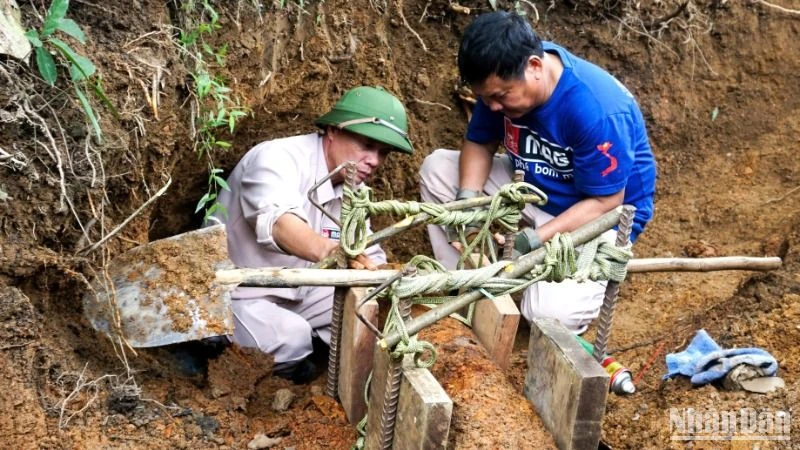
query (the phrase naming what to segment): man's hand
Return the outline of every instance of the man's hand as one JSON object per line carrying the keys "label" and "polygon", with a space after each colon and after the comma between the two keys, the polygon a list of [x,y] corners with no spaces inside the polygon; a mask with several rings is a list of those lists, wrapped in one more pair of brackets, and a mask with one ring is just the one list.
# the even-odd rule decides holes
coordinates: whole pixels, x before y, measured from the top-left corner
{"label": "man's hand", "polygon": [[[460,241],[458,231],[455,226],[446,226],[445,231],[448,241],[454,248],[460,252],[463,252],[463,247]],[[465,225],[464,229],[464,235],[467,243],[471,242],[482,227],[482,224],[478,223],[473,223]],[[463,200],[477,197],[483,193],[473,190],[463,189],[459,189],[456,196],[456,200]],[[496,233],[492,235],[494,239],[501,248],[505,242],[505,237],[500,233]]]}
{"label": "man's hand", "polygon": [[[362,253],[354,258],[348,260],[348,268],[362,270],[364,269],[369,270],[377,270],[377,265],[367,255]],[[336,241],[328,240],[329,247],[327,256],[337,256],[337,252],[339,251],[339,243]]]}
{"label": "man's hand", "polygon": [[360,254],[354,259],[349,260],[349,264],[350,268],[354,269],[365,270],[377,270],[377,266],[369,257],[364,254]]}

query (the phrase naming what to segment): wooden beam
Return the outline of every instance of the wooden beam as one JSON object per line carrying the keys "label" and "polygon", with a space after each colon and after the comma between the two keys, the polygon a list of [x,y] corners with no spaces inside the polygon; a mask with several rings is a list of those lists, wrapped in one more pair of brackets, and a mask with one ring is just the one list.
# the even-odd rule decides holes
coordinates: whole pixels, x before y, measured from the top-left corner
{"label": "wooden beam", "polygon": [[392,450],[444,450],[447,446],[453,407],[453,402],[427,368],[404,367]]}
{"label": "wooden beam", "polygon": [[520,312],[510,295],[506,294],[495,298],[494,300],[488,299],[481,300],[476,303],[473,319],[473,330],[481,343],[485,347],[491,358],[502,369],[508,369],[520,318]]}
{"label": "wooden beam", "polygon": [[601,434],[601,424],[604,413],[609,383],[609,375],[580,344],[573,334],[555,319],[534,319],[531,325],[530,341],[528,353],[528,369],[523,390],[525,396],[533,404],[544,423],[555,439],[560,450],[597,450]]}
{"label": "wooden beam", "polygon": [[[233,269],[216,271],[216,282],[224,284],[239,284],[243,286],[282,287],[313,286],[337,286],[360,287],[375,286],[397,274],[399,270],[378,270],[374,271],[347,269],[338,270],[322,269],[289,269],[275,267],[256,269]],[[702,258],[653,258],[631,259],[628,264],[628,273],[660,272],[665,271],[701,271],[746,270],[759,271],[774,270],[781,267],[783,261],[778,257],[755,257],[734,256],[730,257]]]}
{"label": "wooden beam", "polygon": [[[364,391],[367,379],[372,369],[372,360],[373,352],[377,338],[356,316],[356,306],[366,294],[366,288],[354,288],[348,290],[345,299],[342,328],[342,334],[340,351],[340,369],[338,381],[338,394],[347,417],[351,424],[356,424],[366,415],[366,403],[364,397]],[[360,306],[359,311],[363,317],[377,327],[379,304],[373,299]]]}
{"label": "wooden beam", "polygon": [[[492,359],[502,369],[508,368],[518,326],[520,318],[520,312],[510,295],[506,294],[492,299],[487,298],[476,302],[472,322],[472,328],[478,339],[487,351]],[[469,264],[475,267],[479,255],[472,255]]]}

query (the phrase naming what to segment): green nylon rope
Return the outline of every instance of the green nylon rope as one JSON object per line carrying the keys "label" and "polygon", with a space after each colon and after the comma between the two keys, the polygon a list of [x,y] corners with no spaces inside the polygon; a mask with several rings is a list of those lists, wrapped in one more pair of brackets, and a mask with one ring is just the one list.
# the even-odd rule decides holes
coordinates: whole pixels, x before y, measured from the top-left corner
{"label": "green nylon rope", "polygon": [[[352,259],[366,250],[367,234],[367,219],[372,216],[390,214],[400,216],[410,216],[425,212],[430,216],[427,223],[445,226],[463,226],[476,223],[483,223],[479,237],[467,244],[470,253],[479,243],[491,238],[489,228],[494,222],[507,231],[517,231],[517,225],[521,217],[521,212],[525,205],[522,195],[530,191],[537,192],[533,186],[526,183],[520,182],[505,185],[492,196],[492,201],[488,209],[479,209],[455,211],[449,211],[439,204],[410,201],[389,200],[377,202],[373,201],[372,190],[366,186],[354,191],[346,185],[343,192],[346,200],[342,202],[341,217],[341,248]],[[503,203],[504,198],[507,202]]]}
{"label": "green nylon rope", "polygon": [[[408,264],[418,269],[416,275],[399,279],[377,296],[390,298],[392,304],[384,328],[384,335],[398,330],[402,339],[390,352],[391,358],[400,358],[411,353],[417,367],[429,368],[436,362],[436,350],[432,344],[409,335],[400,311],[400,301],[431,306],[439,305],[456,298],[452,296],[426,296],[430,294],[463,289],[479,289],[490,298],[520,291],[540,281],[560,282],[566,279],[572,279],[579,282],[604,280],[623,281],[627,273],[627,262],[632,257],[631,246],[620,248],[607,238],[601,236],[585,244],[580,252],[576,252],[570,234],[557,234],[545,244],[546,253],[543,262],[518,279],[508,279],[497,276],[511,261],[496,262],[478,269],[449,272],[437,261],[422,255],[414,256]],[[429,216],[428,223],[447,226],[458,225],[464,226],[483,221],[477,236],[467,244],[462,228],[460,234],[463,250],[458,266],[479,246],[483,249],[492,238],[489,226],[495,222],[506,230],[515,231],[525,205],[520,196],[522,189],[529,187],[523,182],[504,186],[495,196],[487,209],[463,211],[447,211],[439,205],[429,203],[390,201],[372,202],[371,189],[364,187],[355,192],[346,187],[344,191],[350,205],[343,204],[341,245],[346,254],[354,258],[366,249],[366,223],[369,216],[376,214],[414,215],[425,211]],[[353,449],[363,449],[365,444],[367,415],[357,425],[358,437]],[[501,206],[503,196],[511,201],[510,205]],[[431,355],[426,359],[422,358],[427,350]],[[369,381],[365,389],[365,400],[368,393]]]}
{"label": "green nylon rope", "polygon": [[[430,367],[435,361],[435,348],[429,343],[409,336],[399,312],[400,299],[410,299],[410,303],[434,306],[453,300],[453,296],[429,297],[425,295],[464,289],[482,289],[493,297],[520,291],[539,281],[561,282],[566,279],[573,279],[580,282],[588,280],[609,280],[622,281],[626,275],[628,259],[632,256],[629,247],[620,249],[607,240],[599,238],[585,244],[578,257],[569,234],[557,234],[554,238],[545,243],[546,254],[542,264],[538,265],[529,273],[517,279],[508,279],[497,276],[510,262],[506,261],[496,262],[479,269],[449,272],[437,261],[421,255],[416,256],[408,263],[417,268],[417,275],[400,279],[381,293],[380,297],[387,297],[393,302],[384,332],[400,331],[401,340],[392,351],[393,358],[406,354],[413,354],[418,367]],[[424,212],[429,215],[427,223],[448,226],[462,226],[460,231],[463,249],[459,265],[477,248],[486,248],[492,239],[490,227],[493,222],[509,231],[517,231],[522,209],[526,206],[521,195],[536,189],[527,183],[509,183],[500,188],[487,208],[458,211],[448,211],[441,205],[411,201],[405,202],[394,200],[374,202],[371,188],[363,187],[355,191],[345,185],[342,212],[341,248],[348,255],[353,258],[366,250],[368,217],[376,214],[413,215]],[[482,222],[476,237],[469,242],[463,237],[464,226]],[[424,360],[421,355],[427,350],[432,356]]]}
{"label": "green nylon rope", "polygon": [[[497,276],[511,261],[498,262],[478,269],[449,272],[437,261],[422,255],[414,256],[409,264],[417,268],[417,275],[401,278],[377,297],[391,297],[392,305],[383,333],[400,330],[401,340],[391,353],[391,357],[396,358],[413,353],[416,366],[428,368],[434,364],[437,354],[433,345],[409,335],[399,312],[400,299],[410,297],[413,304],[437,305],[455,297],[428,297],[424,294],[460,289],[480,289],[490,298],[519,291],[539,281],[560,281],[571,279],[579,282],[609,280],[622,282],[627,274],[627,263],[632,256],[630,244],[622,248],[616,247],[610,239],[601,236],[585,244],[575,259],[576,252],[571,237],[566,234],[558,234],[550,241],[545,243],[546,255],[542,264],[535,266],[533,270],[518,279],[505,279]],[[358,438],[352,448],[358,450],[365,447],[367,415],[357,425]],[[371,373],[364,391],[368,405],[368,388],[372,375]],[[429,350],[431,355],[428,359],[421,359],[425,350]]]}

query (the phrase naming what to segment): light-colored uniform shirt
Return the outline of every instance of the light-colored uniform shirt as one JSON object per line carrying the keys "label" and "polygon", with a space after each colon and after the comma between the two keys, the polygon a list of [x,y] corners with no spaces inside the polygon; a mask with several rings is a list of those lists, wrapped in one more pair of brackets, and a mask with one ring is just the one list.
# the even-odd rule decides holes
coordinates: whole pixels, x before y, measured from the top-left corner
{"label": "light-colored uniform shirt", "polygon": [[[273,236],[273,225],[283,214],[290,213],[302,219],[315,231],[325,237],[338,241],[340,228],[309,201],[307,194],[316,183],[329,173],[323,150],[323,140],[321,135],[314,133],[259,143],[245,155],[228,178],[231,191],[222,191],[218,200],[227,210],[227,218],[219,212],[216,217],[226,224],[229,256],[236,266],[246,268],[275,267],[301,268],[311,266],[310,262],[284,252],[276,243]],[[310,288],[250,288],[237,288],[233,299],[255,298],[273,296],[296,301],[306,298]],[[335,217],[339,218],[343,193],[343,185],[334,186],[329,179],[316,190],[316,201]],[[386,262],[385,253],[376,245],[367,249],[366,253],[377,265]]]}

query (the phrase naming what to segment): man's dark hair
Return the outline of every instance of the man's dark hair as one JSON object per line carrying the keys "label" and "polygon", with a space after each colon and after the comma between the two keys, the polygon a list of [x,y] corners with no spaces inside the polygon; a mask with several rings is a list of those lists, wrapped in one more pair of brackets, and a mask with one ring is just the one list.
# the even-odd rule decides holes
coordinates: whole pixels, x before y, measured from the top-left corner
{"label": "man's dark hair", "polygon": [[525,19],[518,14],[502,11],[496,11],[479,16],[467,27],[461,41],[458,54],[458,64],[462,82],[470,85],[483,83],[489,76],[494,75],[504,80],[517,79],[522,78],[529,57],[533,55],[543,57],[542,41]]}

